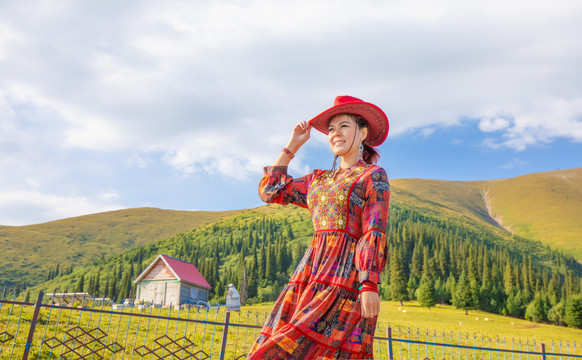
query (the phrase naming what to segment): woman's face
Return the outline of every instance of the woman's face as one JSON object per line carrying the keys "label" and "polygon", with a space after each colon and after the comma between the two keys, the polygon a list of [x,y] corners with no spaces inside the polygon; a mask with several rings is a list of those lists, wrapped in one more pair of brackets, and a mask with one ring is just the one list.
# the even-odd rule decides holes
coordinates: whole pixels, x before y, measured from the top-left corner
{"label": "woman's face", "polygon": [[330,121],[328,127],[328,139],[331,150],[336,155],[344,157],[348,157],[351,155],[357,154],[359,145],[365,138],[367,134],[367,128],[358,128],[356,122],[352,117],[344,114],[333,117]]}

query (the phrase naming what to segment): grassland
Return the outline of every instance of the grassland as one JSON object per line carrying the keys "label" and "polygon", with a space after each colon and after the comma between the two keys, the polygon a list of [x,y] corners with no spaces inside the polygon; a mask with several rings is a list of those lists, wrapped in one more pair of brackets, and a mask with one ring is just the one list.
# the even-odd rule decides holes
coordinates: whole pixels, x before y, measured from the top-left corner
{"label": "grassland", "polygon": [[245,210],[218,212],[164,210],[153,208],[140,208],[108,212],[66,219],[42,224],[16,227],[0,226],[0,243],[2,250],[2,256],[0,260],[0,284],[17,281],[21,283],[36,284],[40,283],[46,278],[46,274],[60,262],[60,271],[71,265],[87,264],[104,256],[108,257],[125,252],[133,248],[153,243],[216,221],[239,214]]}
{"label": "grassland", "polygon": [[[482,336],[494,339],[498,338],[518,339],[549,343],[554,342],[578,341],[582,343],[582,329],[569,328],[542,323],[535,323],[525,320],[478,311],[469,311],[469,315],[465,315],[464,311],[448,305],[438,305],[430,309],[421,306],[416,302],[405,302],[403,307],[398,302],[388,301],[382,301],[380,315],[378,321],[378,328],[382,337],[385,329],[388,325],[396,331],[392,336],[397,337],[399,327],[402,334],[408,334],[408,328],[415,334],[417,329],[424,333],[428,329],[430,333],[442,334],[442,332],[449,334],[450,332]],[[266,303],[243,307],[241,311],[268,313],[272,307],[272,303]]]}

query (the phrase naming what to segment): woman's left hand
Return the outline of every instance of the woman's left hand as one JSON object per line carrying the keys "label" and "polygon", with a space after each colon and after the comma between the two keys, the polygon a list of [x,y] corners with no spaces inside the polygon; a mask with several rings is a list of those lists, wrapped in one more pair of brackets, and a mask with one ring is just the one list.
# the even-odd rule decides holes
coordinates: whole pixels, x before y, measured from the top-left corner
{"label": "woman's left hand", "polygon": [[380,303],[379,294],[375,292],[371,291],[364,291],[360,293],[361,313],[364,318],[372,318],[378,315],[380,310]]}

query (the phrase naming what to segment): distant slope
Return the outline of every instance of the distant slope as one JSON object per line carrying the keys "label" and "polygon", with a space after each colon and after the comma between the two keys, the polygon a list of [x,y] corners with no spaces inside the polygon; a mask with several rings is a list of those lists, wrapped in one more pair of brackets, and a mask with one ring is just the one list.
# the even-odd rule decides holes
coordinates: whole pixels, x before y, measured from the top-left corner
{"label": "distant slope", "polygon": [[483,182],[483,189],[488,192],[493,213],[498,217],[502,225],[521,236],[542,242],[563,249],[567,252],[574,255],[578,260],[582,260],[582,168],[562,170],[530,174],[514,178]]}
{"label": "distant slope", "polygon": [[435,212],[443,212],[452,216],[475,220],[505,229],[522,237],[539,241],[555,248],[562,249],[582,262],[582,168],[530,174],[514,178],[497,180],[464,182],[416,179],[399,179],[391,180],[393,198],[397,201]]}
{"label": "distant slope", "polygon": [[395,179],[390,181],[391,187],[391,196],[393,201],[428,210],[437,213],[441,212],[456,217],[486,223],[492,225],[496,225],[495,221],[489,217],[487,209],[482,197],[479,184],[474,182],[449,181],[417,179]]}
{"label": "distant slope", "polygon": [[2,252],[0,263],[0,284],[17,281],[22,284],[28,282],[34,284],[42,282],[49,270],[54,268],[58,262],[61,270],[71,265],[85,264],[99,259],[103,256],[107,257],[126,252],[132,248],[153,243],[218,220],[239,214],[242,210],[219,212],[165,210],[153,208],[139,208],[100,213],[34,225],[16,227],[0,226],[0,241]]}

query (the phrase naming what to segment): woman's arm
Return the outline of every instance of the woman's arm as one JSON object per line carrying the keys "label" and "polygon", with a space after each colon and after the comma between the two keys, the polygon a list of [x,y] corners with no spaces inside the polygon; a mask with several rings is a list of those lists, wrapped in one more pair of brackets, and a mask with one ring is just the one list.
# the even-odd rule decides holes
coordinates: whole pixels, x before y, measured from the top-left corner
{"label": "woman's arm", "polygon": [[[308,207],[306,199],[308,189],[314,174],[308,174],[300,178],[295,179],[287,174],[287,167],[292,157],[282,150],[272,166],[264,168],[265,173],[259,184],[259,195],[262,200],[268,203],[276,203],[284,205],[293,204],[306,208]],[[290,140],[287,145],[287,150],[294,154],[309,138],[311,126],[304,121],[297,124],[294,129]]]}
{"label": "woman's arm", "polygon": [[366,180],[366,187],[365,204],[362,210],[362,225],[363,235],[358,242],[356,252],[356,266],[359,272],[359,279],[362,285],[360,292],[361,312],[363,317],[370,318],[378,315],[380,308],[380,301],[377,286],[382,271],[385,265],[387,257],[387,243],[385,234],[388,220],[389,204],[389,186],[386,174],[382,168],[377,167]]}
{"label": "woman's arm", "polygon": [[[285,147],[294,155],[304,143],[309,139],[310,135],[311,126],[306,121],[302,121],[297,124],[293,130],[291,138]],[[281,151],[281,152],[275,161],[272,166],[286,166],[289,164],[292,157],[285,152]]]}

